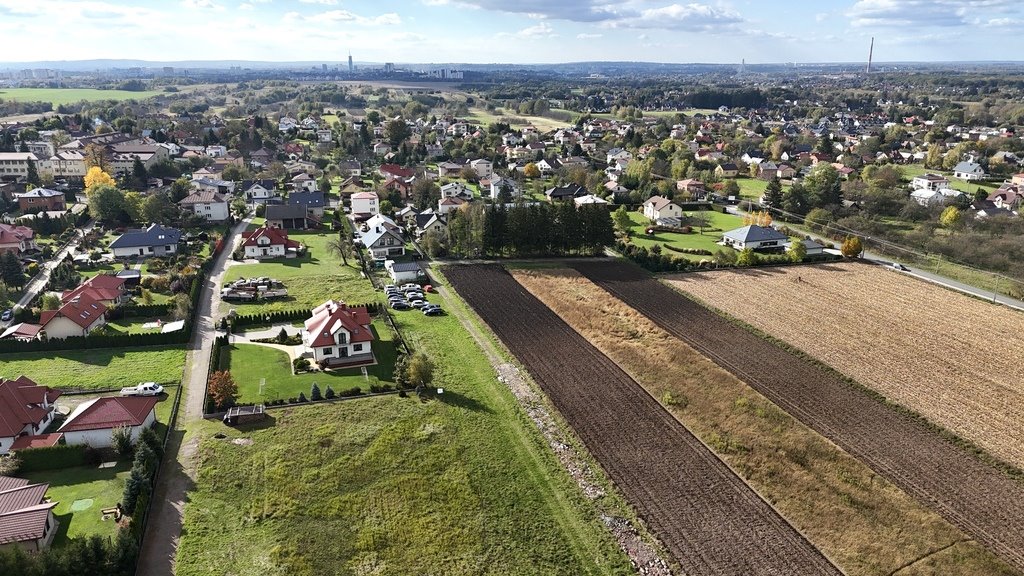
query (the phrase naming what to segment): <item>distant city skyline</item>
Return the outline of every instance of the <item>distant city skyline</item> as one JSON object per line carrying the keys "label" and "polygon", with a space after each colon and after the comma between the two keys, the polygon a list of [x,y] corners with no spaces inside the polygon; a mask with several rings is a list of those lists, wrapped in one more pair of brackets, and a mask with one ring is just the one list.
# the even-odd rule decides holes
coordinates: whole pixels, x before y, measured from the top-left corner
{"label": "distant city skyline", "polygon": [[1024,3],[1014,0],[827,0],[799,5],[781,0],[746,1],[628,0],[612,4],[604,0],[417,0],[403,3],[356,0],[88,0],[0,0],[0,37],[8,51],[0,51],[0,62],[95,59],[304,61],[335,62],[346,68],[350,51],[356,61],[390,62],[545,63],[600,60],[619,61],[736,63],[821,62],[866,62],[871,36],[875,36],[874,62],[1018,60],[1019,29],[1024,25]]}

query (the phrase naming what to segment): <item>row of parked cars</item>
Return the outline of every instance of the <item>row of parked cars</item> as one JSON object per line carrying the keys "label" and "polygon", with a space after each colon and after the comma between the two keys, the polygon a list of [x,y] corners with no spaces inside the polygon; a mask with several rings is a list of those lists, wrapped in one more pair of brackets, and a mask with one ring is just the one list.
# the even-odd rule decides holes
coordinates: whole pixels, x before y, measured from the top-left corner
{"label": "row of parked cars", "polygon": [[392,309],[399,310],[419,309],[426,315],[431,316],[444,314],[439,305],[427,302],[423,289],[420,285],[411,283],[400,286],[392,285],[385,286],[385,292],[388,302]]}

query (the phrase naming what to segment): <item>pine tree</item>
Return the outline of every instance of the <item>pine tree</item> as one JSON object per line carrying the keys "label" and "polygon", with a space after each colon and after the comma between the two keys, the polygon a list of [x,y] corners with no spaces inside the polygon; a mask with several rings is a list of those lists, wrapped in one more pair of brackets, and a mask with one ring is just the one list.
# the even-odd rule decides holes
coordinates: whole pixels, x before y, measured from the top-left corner
{"label": "pine tree", "polygon": [[0,276],[6,285],[18,288],[23,287],[27,280],[21,264],[13,252],[6,252],[0,259]]}
{"label": "pine tree", "polygon": [[776,177],[770,180],[765,190],[762,203],[771,208],[780,208],[783,203],[783,196],[782,185],[779,179]]}

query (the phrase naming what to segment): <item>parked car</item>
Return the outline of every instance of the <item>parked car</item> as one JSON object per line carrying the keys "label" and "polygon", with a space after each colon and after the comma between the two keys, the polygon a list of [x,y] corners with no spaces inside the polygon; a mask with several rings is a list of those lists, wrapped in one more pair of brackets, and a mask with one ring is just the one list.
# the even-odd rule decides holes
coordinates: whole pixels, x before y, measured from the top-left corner
{"label": "parked car", "polygon": [[406,301],[400,300],[391,302],[391,307],[396,310],[407,310],[411,309],[410,304]]}
{"label": "parked car", "polygon": [[6,322],[12,320],[13,316],[13,309],[8,309],[4,311],[3,312],[1,316],[0,314],[0,321]]}
{"label": "parked car", "polygon": [[422,299],[410,299],[409,304],[414,308],[421,309],[428,305],[426,301]]}
{"label": "parked car", "polygon": [[424,307],[422,310],[423,314],[427,316],[436,316],[443,315],[443,311],[441,307],[434,305],[435,306]]}
{"label": "parked car", "polygon": [[417,284],[413,283],[407,283],[402,285],[399,289],[402,291],[417,290],[421,290],[421,286]]}
{"label": "parked car", "polygon": [[895,262],[891,265],[893,269],[899,271],[909,271],[909,269],[905,266],[899,263]]}
{"label": "parked car", "polygon": [[120,392],[120,396],[156,396],[161,394],[164,392],[164,388],[154,382],[146,382],[135,386],[122,388]]}
{"label": "parked car", "polygon": [[388,298],[387,298],[389,302],[394,301],[405,301],[407,300],[405,296],[400,294],[393,294],[388,296]]}

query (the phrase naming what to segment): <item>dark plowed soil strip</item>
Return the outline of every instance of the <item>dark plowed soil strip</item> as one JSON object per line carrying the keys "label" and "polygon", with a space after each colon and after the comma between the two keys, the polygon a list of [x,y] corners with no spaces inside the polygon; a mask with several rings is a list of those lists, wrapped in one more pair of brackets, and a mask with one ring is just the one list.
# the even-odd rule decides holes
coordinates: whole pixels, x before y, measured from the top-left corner
{"label": "dark plowed soil strip", "polygon": [[500,266],[454,266],[444,272],[454,286],[529,371],[652,530],[657,534],[688,575],[788,575],[841,574],[831,563],[651,397],[637,383],[527,291]]}
{"label": "dark plowed soil strip", "polygon": [[803,422],[873,468],[877,472],[942,515],[1016,568],[1024,570],[1024,486],[940,435],[921,422],[886,405],[827,370],[711,312],[631,264],[620,262],[574,263],[574,269],[644,315],[666,331],[688,343]]}

